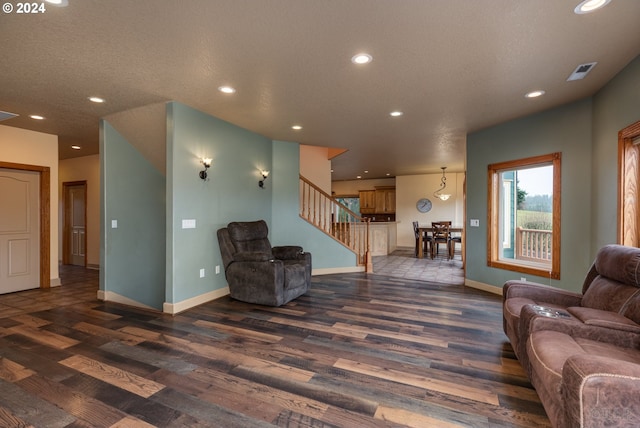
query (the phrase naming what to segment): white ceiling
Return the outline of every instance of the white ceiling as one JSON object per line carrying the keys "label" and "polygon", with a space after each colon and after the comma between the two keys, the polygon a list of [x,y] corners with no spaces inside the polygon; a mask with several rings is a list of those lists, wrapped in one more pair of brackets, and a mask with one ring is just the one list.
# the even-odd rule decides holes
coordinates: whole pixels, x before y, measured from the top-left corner
{"label": "white ceiling", "polygon": [[[439,173],[442,165],[450,171],[463,171],[466,133],[590,96],[640,53],[640,0],[614,0],[601,11],[579,16],[572,11],[579,0],[135,0],[68,0],[68,7],[61,8],[46,4],[46,13],[25,15],[3,13],[0,17],[0,110],[21,115],[1,124],[59,135],[60,159],[98,153],[98,118],[153,103],[175,100],[273,139],[349,150],[333,160],[334,180],[428,173]],[[584,81],[565,81],[579,63],[599,62]],[[350,57],[363,51],[373,55],[373,63],[363,66],[351,64]],[[524,93],[534,89],[546,90],[545,97],[525,100]],[[221,94],[216,88],[229,84],[238,90],[234,95]],[[96,95],[107,99],[105,104],[91,104],[86,97]],[[30,113],[47,117],[43,122],[29,119]],[[389,117],[391,110],[403,110],[403,117]],[[81,151],[70,150],[71,143],[83,146]],[[304,126],[300,132],[290,129],[295,123]]]}

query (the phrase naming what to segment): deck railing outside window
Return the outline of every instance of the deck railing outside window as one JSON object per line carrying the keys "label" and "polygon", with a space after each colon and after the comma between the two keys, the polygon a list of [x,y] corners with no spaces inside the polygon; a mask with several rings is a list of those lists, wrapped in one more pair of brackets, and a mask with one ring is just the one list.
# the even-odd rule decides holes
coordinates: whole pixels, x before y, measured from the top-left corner
{"label": "deck railing outside window", "polygon": [[537,262],[550,263],[552,259],[552,230],[546,230],[526,229],[518,226],[516,234],[516,259],[533,261]]}

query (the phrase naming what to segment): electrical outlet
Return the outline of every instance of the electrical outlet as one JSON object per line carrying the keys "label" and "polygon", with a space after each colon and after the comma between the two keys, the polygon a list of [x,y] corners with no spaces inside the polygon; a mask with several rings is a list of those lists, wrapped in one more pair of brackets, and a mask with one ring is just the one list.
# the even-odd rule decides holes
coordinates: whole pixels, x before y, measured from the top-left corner
{"label": "electrical outlet", "polygon": [[479,227],[479,219],[470,219],[470,226],[473,227]]}
{"label": "electrical outlet", "polygon": [[204,278],[205,276],[205,269],[203,268],[201,269],[200,270],[200,278]]}
{"label": "electrical outlet", "polygon": [[520,281],[525,282],[528,280],[524,277],[522,277],[521,276]]}
{"label": "electrical outlet", "polygon": [[115,220],[111,220],[111,225],[112,229],[116,229],[118,226],[118,221],[114,219]]}
{"label": "electrical outlet", "polygon": [[220,274],[220,267],[221,266],[217,265],[215,267],[215,272],[216,274]]}

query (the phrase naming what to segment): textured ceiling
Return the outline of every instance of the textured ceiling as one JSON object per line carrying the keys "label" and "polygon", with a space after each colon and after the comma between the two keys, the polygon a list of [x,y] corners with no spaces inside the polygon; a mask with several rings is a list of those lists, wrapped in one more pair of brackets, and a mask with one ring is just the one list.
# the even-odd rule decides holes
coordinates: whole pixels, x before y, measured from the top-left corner
{"label": "textured ceiling", "polygon": [[[579,16],[572,11],[579,0],[214,0],[69,0],[69,7],[59,8],[48,4],[46,13],[25,15],[3,13],[0,17],[1,56],[0,110],[21,115],[1,124],[58,134],[61,158],[98,153],[98,118],[150,104],[175,100],[273,139],[349,150],[333,160],[334,180],[352,179],[359,174],[366,178],[439,172],[442,165],[453,171],[463,171],[466,133],[592,95],[640,53],[640,0],[615,0],[598,12]],[[584,81],[566,82],[566,78],[580,63],[599,62]],[[373,62],[364,66],[353,65],[349,59],[361,50],[372,54]],[[536,99],[524,99],[525,92],[543,88],[547,95]],[[92,94],[106,98],[105,104],[91,104],[86,98]],[[223,84],[238,89],[232,96],[216,91]],[[44,121],[29,120],[30,113],[47,117]],[[402,110],[403,117],[389,117],[391,110]],[[80,144],[84,149],[72,152],[70,144]],[[299,132],[290,129],[295,123],[304,126]]]}

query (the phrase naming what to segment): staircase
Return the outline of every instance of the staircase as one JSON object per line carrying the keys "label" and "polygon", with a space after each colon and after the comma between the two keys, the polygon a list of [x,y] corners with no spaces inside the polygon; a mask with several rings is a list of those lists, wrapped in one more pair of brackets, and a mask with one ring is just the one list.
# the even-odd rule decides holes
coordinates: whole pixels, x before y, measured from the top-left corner
{"label": "staircase", "polygon": [[373,268],[369,245],[369,220],[361,217],[350,210],[300,174],[300,216],[307,221],[355,253],[359,266],[364,266],[366,272],[372,272]]}

